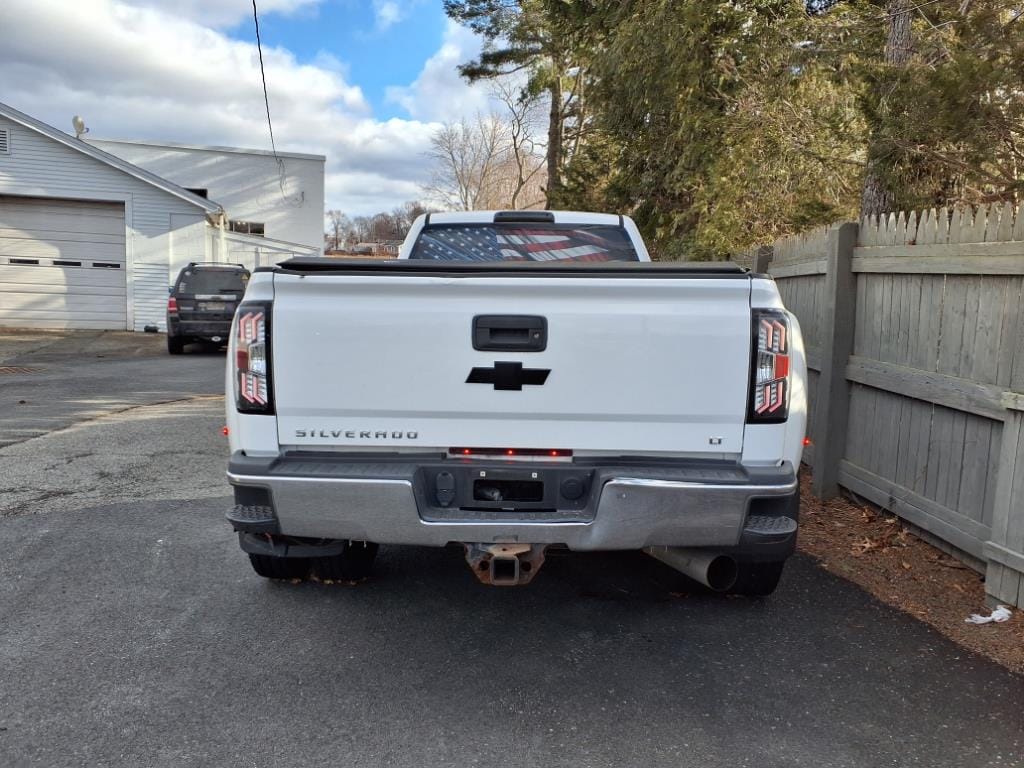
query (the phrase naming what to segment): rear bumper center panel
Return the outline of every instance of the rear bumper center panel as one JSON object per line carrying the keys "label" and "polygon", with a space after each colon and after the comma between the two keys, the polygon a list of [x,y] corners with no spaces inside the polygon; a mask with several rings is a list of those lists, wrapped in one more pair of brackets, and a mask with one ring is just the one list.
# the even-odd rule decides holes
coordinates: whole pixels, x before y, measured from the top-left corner
{"label": "rear bumper center panel", "polygon": [[650,545],[728,547],[740,545],[754,499],[794,499],[798,489],[792,466],[752,470],[729,462],[631,461],[601,464],[578,460],[571,463],[529,463],[448,459],[442,456],[351,458],[308,454],[261,460],[236,454],[229,464],[228,480],[236,487],[267,488],[282,534],[297,537],[365,540],[388,544],[443,546],[450,542],[563,544],[575,550],[639,549]]}

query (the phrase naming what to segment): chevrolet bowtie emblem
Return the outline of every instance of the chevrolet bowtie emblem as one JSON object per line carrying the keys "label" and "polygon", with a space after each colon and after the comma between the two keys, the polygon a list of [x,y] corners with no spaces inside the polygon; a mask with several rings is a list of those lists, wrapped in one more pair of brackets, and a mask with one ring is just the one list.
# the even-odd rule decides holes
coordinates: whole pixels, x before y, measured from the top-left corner
{"label": "chevrolet bowtie emblem", "polygon": [[522,391],[524,385],[531,386],[539,386],[544,385],[551,371],[547,369],[534,369],[524,368],[522,363],[516,362],[495,362],[494,368],[473,368],[465,383],[482,384],[492,384],[495,390],[514,391]]}

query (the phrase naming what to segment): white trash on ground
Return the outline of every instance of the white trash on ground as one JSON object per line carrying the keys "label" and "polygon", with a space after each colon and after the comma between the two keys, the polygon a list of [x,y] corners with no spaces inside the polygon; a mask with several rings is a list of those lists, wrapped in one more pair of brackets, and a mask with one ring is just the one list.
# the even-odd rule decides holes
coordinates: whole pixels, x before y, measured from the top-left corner
{"label": "white trash on ground", "polygon": [[991,614],[987,616],[979,614],[974,614],[965,620],[966,623],[976,624],[980,625],[994,622],[999,623],[1005,622],[1011,618],[1012,613],[1006,605],[999,605]]}

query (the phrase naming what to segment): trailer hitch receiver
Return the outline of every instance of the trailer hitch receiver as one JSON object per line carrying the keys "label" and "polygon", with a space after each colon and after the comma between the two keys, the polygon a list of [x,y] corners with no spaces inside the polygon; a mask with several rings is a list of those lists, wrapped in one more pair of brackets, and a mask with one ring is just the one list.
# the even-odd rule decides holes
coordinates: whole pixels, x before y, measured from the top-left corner
{"label": "trailer hitch receiver", "polygon": [[539,544],[470,544],[465,544],[467,562],[473,572],[481,583],[494,586],[518,586],[528,584],[543,565],[545,552],[547,545]]}

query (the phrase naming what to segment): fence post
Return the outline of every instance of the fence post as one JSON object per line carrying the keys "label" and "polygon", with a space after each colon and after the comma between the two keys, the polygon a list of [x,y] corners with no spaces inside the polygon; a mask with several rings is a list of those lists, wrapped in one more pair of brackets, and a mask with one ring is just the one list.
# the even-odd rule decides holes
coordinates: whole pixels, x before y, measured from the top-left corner
{"label": "fence post", "polygon": [[1024,394],[1010,392],[1004,395],[1004,405],[1008,409],[1003,429],[990,541],[984,544],[984,553],[988,562],[985,583],[986,593],[990,601],[1020,606],[1024,603],[1024,506],[1021,501],[1024,496]]}
{"label": "fence post", "polygon": [[752,272],[756,274],[767,274],[771,260],[772,260],[774,251],[773,246],[768,245],[766,246],[760,246],[755,253],[752,264]]}
{"label": "fence post", "polygon": [[845,223],[829,228],[827,246],[824,306],[822,310],[822,332],[821,365],[815,407],[816,434],[810,436],[814,444],[813,491],[820,499],[834,498],[839,492],[838,480],[839,467],[845,451],[849,409],[849,386],[845,372],[853,349],[856,302],[856,278],[852,271],[852,260],[858,234],[858,224]]}

